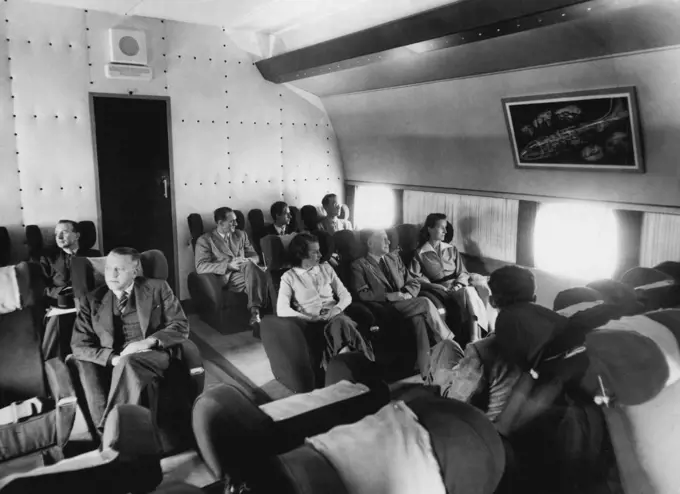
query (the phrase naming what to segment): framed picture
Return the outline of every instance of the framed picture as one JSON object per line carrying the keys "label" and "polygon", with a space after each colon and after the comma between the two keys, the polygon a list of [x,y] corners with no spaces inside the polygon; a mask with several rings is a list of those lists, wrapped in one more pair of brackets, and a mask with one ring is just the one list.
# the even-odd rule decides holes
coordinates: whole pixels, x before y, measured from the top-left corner
{"label": "framed picture", "polygon": [[644,173],[644,168],[635,87],[594,90],[527,97],[506,98],[502,101],[516,168],[532,168],[574,170],[622,171]]}

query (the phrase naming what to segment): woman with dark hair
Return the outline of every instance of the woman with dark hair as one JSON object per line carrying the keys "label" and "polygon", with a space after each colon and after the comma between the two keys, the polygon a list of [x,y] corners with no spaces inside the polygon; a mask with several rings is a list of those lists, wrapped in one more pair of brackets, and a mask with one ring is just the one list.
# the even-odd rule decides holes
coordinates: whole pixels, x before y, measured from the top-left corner
{"label": "woman with dark hair", "polygon": [[433,288],[448,306],[455,304],[456,308],[450,312],[462,314],[461,322],[467,330],[462,334],[458,334],[461,344],[478,339],[478,326],[488,332],[493,330],[496,312],[489,303],[490,291],[484,276],[468,273],[465,267],[461,256],[456,247],[444,241],[447,230],[447,222],[446,215],[439,213],[433,213],[428,215],[420,233],[420,242],[410,267],[412,272],[424,282],[432,283],[426,288]]}
{"label": "woman with dark hair", "polygon": [[361,335],[355,322],[344,312],[352,302],[351,296],[331,266],[326,263],[320,264],[321,256],[318,238],[308,233],[300,233],[291,240],[289,252],[293,268],[284,273],[281,279],[277,303],[277,315],[281,317],[295,317],[313,323],[318,323],[323,329],[326,343],[322,359],[324,369],[332,357],[345,351],[360,351],[370,360],[374,360],[372,348]]}

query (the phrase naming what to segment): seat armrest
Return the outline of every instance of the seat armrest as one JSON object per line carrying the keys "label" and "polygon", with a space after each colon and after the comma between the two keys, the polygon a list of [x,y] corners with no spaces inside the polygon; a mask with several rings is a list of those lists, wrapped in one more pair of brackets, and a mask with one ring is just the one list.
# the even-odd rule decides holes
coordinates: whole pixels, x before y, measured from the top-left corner
{"label": "seat armrest", "polygon": [[64,447],[70,436],[74,424],[77,407],[77,397],[69,371],[65,363],[56,357],[45,362],[45,369],[48,385],[51,391],[51,394],[55,402],[58,446]]}
{"label": "seat armrest", "polygon": [[288,318],[273,316],[265,316],[260,324],[261,338],[274,375],[279,381],[294,392],[305,392],[313,390],[316,386],[316,379],[315,368],[319,365],[313,354],[314,343],[310,344],[306,321],[296,318]]}
{"label": "seat armrest", "polygon": [[203,392],[205,381],[205,370],[202,357],[198,348],[192,341],[187,339],[177,346],[177,351],[175,355],[176,359],[182,362],[188,373],[192,384],[192,399],[194,399]]}
{"label": "seat armrest", "polygon": [[218,275],[210,273],[201,274],[193,272],[188,275],[188,285],[193,300],[199,310],[213,311],[221,309],[222,301],[222,284]]}

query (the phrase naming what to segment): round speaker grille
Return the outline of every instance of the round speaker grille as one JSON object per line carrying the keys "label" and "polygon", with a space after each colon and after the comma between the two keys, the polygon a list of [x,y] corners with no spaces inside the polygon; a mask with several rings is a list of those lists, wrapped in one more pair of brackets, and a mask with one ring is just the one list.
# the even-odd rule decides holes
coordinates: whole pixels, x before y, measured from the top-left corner
{"label": "round speaker grille", "polygon": [[136,39],[130,36],[122,36],[119,41],[119,47],[122,53],[128,56],[134,56],[138,54],[140,49],[139,45]]}

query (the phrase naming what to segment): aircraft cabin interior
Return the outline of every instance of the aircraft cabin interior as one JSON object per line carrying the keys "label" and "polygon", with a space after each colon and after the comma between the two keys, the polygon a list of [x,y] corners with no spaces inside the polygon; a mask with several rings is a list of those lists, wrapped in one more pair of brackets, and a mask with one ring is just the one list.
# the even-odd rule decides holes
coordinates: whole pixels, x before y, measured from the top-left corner
{"label": "aircraft cabin interior", "polygon": [[0,5],[0,494],[680,494],[680,43],[680,0],[1,0]]}

